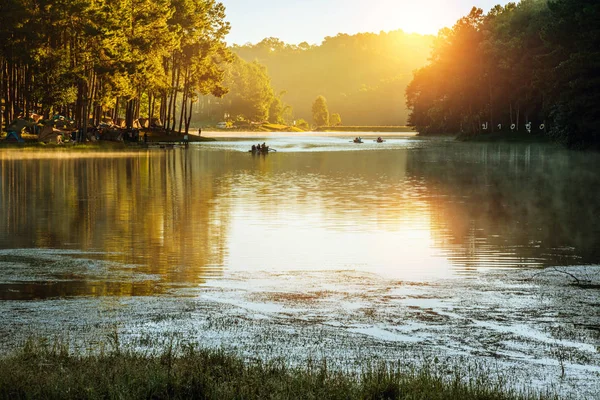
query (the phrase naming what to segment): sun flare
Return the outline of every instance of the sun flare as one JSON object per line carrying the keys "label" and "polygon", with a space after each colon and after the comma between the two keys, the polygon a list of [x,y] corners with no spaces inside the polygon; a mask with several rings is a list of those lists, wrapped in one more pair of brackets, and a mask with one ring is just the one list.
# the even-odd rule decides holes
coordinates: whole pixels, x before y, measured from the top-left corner
{"label": "sun flare", "polygon": [[447,15],[453,12],[452,8],[445,3],[441,3],[433,0],[427,0],[415,2],[398,1],[390,0],[383,0],[375,4],[367,18],[367,24],[372,27],[371,30],[377,31],[377,26],[381,27],[380,30],[391,30],[400,29],[406,32],[422,34],[435,34],[442,28],[448,24],[448,20]]}

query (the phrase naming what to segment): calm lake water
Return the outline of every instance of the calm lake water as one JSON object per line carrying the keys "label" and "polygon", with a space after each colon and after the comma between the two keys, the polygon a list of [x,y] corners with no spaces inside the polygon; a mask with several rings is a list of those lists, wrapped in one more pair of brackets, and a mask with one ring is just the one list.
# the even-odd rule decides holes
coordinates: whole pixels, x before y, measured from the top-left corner
{"label": "calm lake water", "polygon": [[[120,152],[28,152],[0,150],[0,354],[19,348],[27,337],[64,338],[75,348],[92,348],[118,333],[119,342],[144,351],[153,351],[171,340],[230,351],[252,360],[282,358],[295,365],[325,358],[329,368],[359,369],[371,360],[399,362],[407,368],[435,365],[445,374],[457,367],[474,375],[477,370],[500,385],[556,393],[566,398],[596,399],[600,389],[600,315],[597,308],[600,295],[600,197],[600,155],[595,153],[570,152],[550,145],[480,144],[392,135],[379,145],[369,135],[361,145],[344,136],[299,136],[281,134],[241,139],[227,136],[185,149]],[[256,142],[267,141],[278,152],[253,157],[247,150]],[[574,286],[565,271],[579,277],[587,285]]]}
{"label": "calm lake water", "polygon": [[[397,136],[386,137],[386,143],[376,144],[369,136],[362,145],[354,144],[346,137],[276,135],[246,139],[227,138],[182,149],[119,153],[76,153],[0,151],[0,249],[53,249],[42,256],[0,251],[0,263],[11,266],[0,269],[0,299],[36,299],[79,296],[128,296],[161,294],[175,287],[195,287],[220,278],[225,271],[364,271],[399,280],[419,280],[460,275],[471,276],[482,268],[516,268],[599,263],[600,259],[599,154],[570,152],[548,145],[475,144]],[[96,271],[66,261],[80,258],[111,261],[110,267]],[[256,157],[246,151],[253,143],[266,141],[278,152]]]}

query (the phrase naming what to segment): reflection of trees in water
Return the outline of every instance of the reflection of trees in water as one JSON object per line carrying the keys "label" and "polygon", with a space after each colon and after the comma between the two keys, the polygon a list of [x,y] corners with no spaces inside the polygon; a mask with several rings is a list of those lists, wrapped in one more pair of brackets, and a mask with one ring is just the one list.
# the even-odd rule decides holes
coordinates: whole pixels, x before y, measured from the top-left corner
{"label": "reflection of trees in water", "polygon": [[[255,159],[253,163],[241,168],[228,177],[235,197],[245,197],[245,201],[257,212],[268,214],[275,219],[280,213],[308,214],[319,213],[322,219],[332,219],[331,229],[350,229],[354,226],[364,226],[383,225],[387,222],[397,222],[400,210],[411,205],[403,201],[403,197],[412,192],[413,187],[405,184],[405,175],[406,151],[333,151],[331,152],[306,152],[282,154],[264,159]],[[260,198],[270,198],[267,202],[253,201]]]}
{"label": "reflection of trees in water", "polygon": [[[0,191],[4,212],[0,220],[0,246],[9,248],[38,247],[98,250],[104,252],[100,257],[121,263],[141,265],[134,270],[160,275],[163,283],[192,283],[201,281],[204,275],[218,272],[224,258],[229,216],[227,197],[220,204],[214,201],[220,192],[228,189],[215,183],[225,168],[222,154],[212,153],[197,157],[194,152],[181,152],[176,151],[124,158],[90,158],[2,161],[2,187]],[[115,293],[114,282],[100,289],[97,282],[90,283],[90,290]],[[139,291],[140,284],[123,284],[123,291]]]}
{"label": "reflection of trees in water", "polygon": [[597,174],[598,158],[596,154],[576,153],[544,146],[504,145],[468,145],[464,144],[423,150],[409,153],[407,169],[410,175],[427,181],[434,237],[438,246],[447,250],[461,265],[502,264],[513,265],[537,262],[547,265],[563,265],[599,262],[600,250],[596,244],[600,229],[596,223],[600,205],[595,188],[599,187],[600,178]]}
{"label": "reflection of trees in water", "polygon": [[[210,274],[218,274],[227,260],[229,246],[244,245],[230,242],[230,225],[235,218],[263,217],[272,229],[278,229],[277,221],[299,221],[299,225],[314,229],[315,222],[328,230],[370,233],[376,231],[415,232],[426,248],[430,240],[460,266],[512,265],[536,262],[558,265],[597,262],[600,257],[596,242],[600,230],[595,224],[600,207],[594,191],[598,186],[597,155],[567,152],[549,147],[463,144],[456,143],[411,150],[284,153],[260,157],[222,151],[170,151],[115,158],[92,158],[0,160],[0,198],[3,212],[0,218],[0,248],[45,247],[103,251],[97,257],[122,264],[138,264],[130,273],[133,281],[137,271],[161,276],[159,284],[197,284]],[[123,265],[118,278],[110,283],[111,271],[71,279],[85,282],[85,294],[147,294],[160,289],[155,281],[128,283],[123,277]],[[76,283],[53,285],[64,294],[71,293]]]}

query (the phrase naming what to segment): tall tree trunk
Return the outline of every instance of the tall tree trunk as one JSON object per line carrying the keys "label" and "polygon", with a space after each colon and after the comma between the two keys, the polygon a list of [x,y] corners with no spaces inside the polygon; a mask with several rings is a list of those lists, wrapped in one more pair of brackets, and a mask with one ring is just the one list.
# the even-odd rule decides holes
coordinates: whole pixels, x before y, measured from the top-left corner
{"label": "tall tree trunk", "polygon": [[166,112],[167,96],[166,91],[163,91],[161,95],[161,99],[160,110],[159,115],[160,113],[160,118],[164,129],[166,126]]}
{"label": "tall tree trunk", "polygon": [[489,82],[489,92],[490,112],[490,117],[491,131],[495,133],[494,114],[494,108],[493,95],[492,82],[490,77]]}
{"label": "tall tree trunk", "polygon": [[519,125],[520,109],[520,102],[517,102],[516,119],[516,130],[518,133],[519,129]]}
{"label": "tall tree trunk", "polygon": [[155,108],[156,96],[153,95],[152,98],[151,106],[149,108],[149,116],[150,122],[154,116],[154,115]]}
{"label": "tall tree trunk", "polygon": [[1,57],[0,62],[0,108],[1,106],[0,113],[0,131],[7,129],[4,124],[5,120],[4,116],[5,116],[6,101],[5,96],[5,59]]}
{"label": "tall tree trunk", "polygon": [[177,122],[175,118],[176,112],[177,98],[178,96],[181,73],[181,68],[177,67],[177,76],[173,94],[172,108],[172,112],[169,113],[172,117],[172,124],[171,128],[174,132],[176,123]]}
{"label": "tall tree trunk", "polygon": [[5,108],[6,124],[8,125],[12,122],[13,118],[13,113],[14,107],[13,100],[13,96],[12,83],[13,85],[12,76],[12,69],[13,71],[12,61],[9,61],[6,66],[6,77],[5,81],[6,87],[6,101]]}
{"label": "tall tree trunk", "polygon": [[174,52],[172,56],[171,75],[171,91],[172,92],[168,93],[169,98],[169,102],[166,111],[164,125],[165,123],[165,129],[168,133],[171,127],[171,110],[173,99],[173,93],[176,93],[175,81],[176,75],[175,56]]}
{"label": "tall tree trunk", "polygon": [[192,116],[193,103],[193,99],[191,98],[190,97],[189,106],[187,109],[188,115],[186,120],[185,129],[185,134],[187,134],[189,133],[189,129]]}
{"label": "tall tree trunk", "polygon": [[187,99],[189,75],[189,68],[186,68],[186,70],[182,95],[182,102],[180,115],[179,122],[179,126],[178,131],[181,132],[183,124],[184,117],[184,113],[187,106]]}
{"label": "tall tree trunk", "polygon": [[118,114],[119,104],[119,96],[117,96],[115,102],[115,107],[113,111],[112,120],[113,118],[113,123],[117,123],[119,112]]}

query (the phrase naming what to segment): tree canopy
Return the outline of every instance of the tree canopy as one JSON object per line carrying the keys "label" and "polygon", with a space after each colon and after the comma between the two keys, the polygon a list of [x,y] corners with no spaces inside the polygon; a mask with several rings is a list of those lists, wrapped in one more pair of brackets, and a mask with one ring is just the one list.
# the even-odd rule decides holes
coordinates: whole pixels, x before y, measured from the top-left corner
{"label": "tree canopy", "polygon": [[128,126],[139,116],[142,108],[148,117],[160,117],[168,129],[181,129],[183,122],[188,127],[192,107],[197,100],[196,93],[223,96],[227,90],[222,83],[224,72],[223,66],[231,58],[223,39],[229,30],[224,6],[214,0],[71,0],[60,1],[39,0],[7,0],[2,2],[0,13],[0,59],[1,73],[0,92],[5,102],[2,122],[10,121],[19,115],[42,114],[47,117],[57,113],[73,118],[79,127],[84,127],[91,117],[96,124],[102,117],[109,116],[116,119],[123,115]]}
{"label": "tree canopy", "polygon": [[259,122],[286,123],[291,109],[288,105],[284,104],[282,97],[286,92],[276,93],[271,84],[271,79],[265,66],[256,61],[248,62],[233,54],[233,62],[225,68],[224,86],[228,88],[228,93],[220,100],[212,101],[205,99],[204,107],[200,114],[200,119],[213,121],[223,119]]}
{"label": "tree canopy", "polygon": [[414,34],[408,34],[399,30],[377,34],[367,33],[353,35],[341,34],[334,37],[328,37],[319,45],[311,45],[304,43],[297,45],[287,44],[276,38],[267,38],[256,44],[248,44],[241,46],[233,46],[231,50],[247,61],[256,60],[267,67],[275,90],[286,90],[285,100],[293,107],[295,117],[312,120],[312,103],[318,95],[326,96],[330,107],[344,116],[345,123],[356,125],[405,125],[408,114],[404,99],[404,91],[412,76],[412,71],[424,65],[434,37]]}
{"label": "tree canopy", "polygon": [[330,125],[333,126],[337,126],[342,124],[342,120],[340,114],[338,113],[332,113],[330,117]]}
{"label": "tree canopy", "polygon": [[422,133],[462,133],[472,135],[484,132],[505,131],[546,134],[571,147],[586,147],[600,143],[598,124],[600,120],[600,76],[597,69],[600,64],[600,32],[598,28],[600,17],[600,3],[594,0],[523,0],[518,4],[510,3],[505,6],[496,6],[485,15],[482,9],[475,8],[451,28],[442,30],[436,39],[429,64],[415,72],[413,79],[406,90],[407,105],[411,111],[409,123]]}
{"label": "tree canopy", "polygon": [[324,96],[318,96],[313,103],[312,108],[313,122],[318,126],[329,126],[329,112],[327,102]]}

